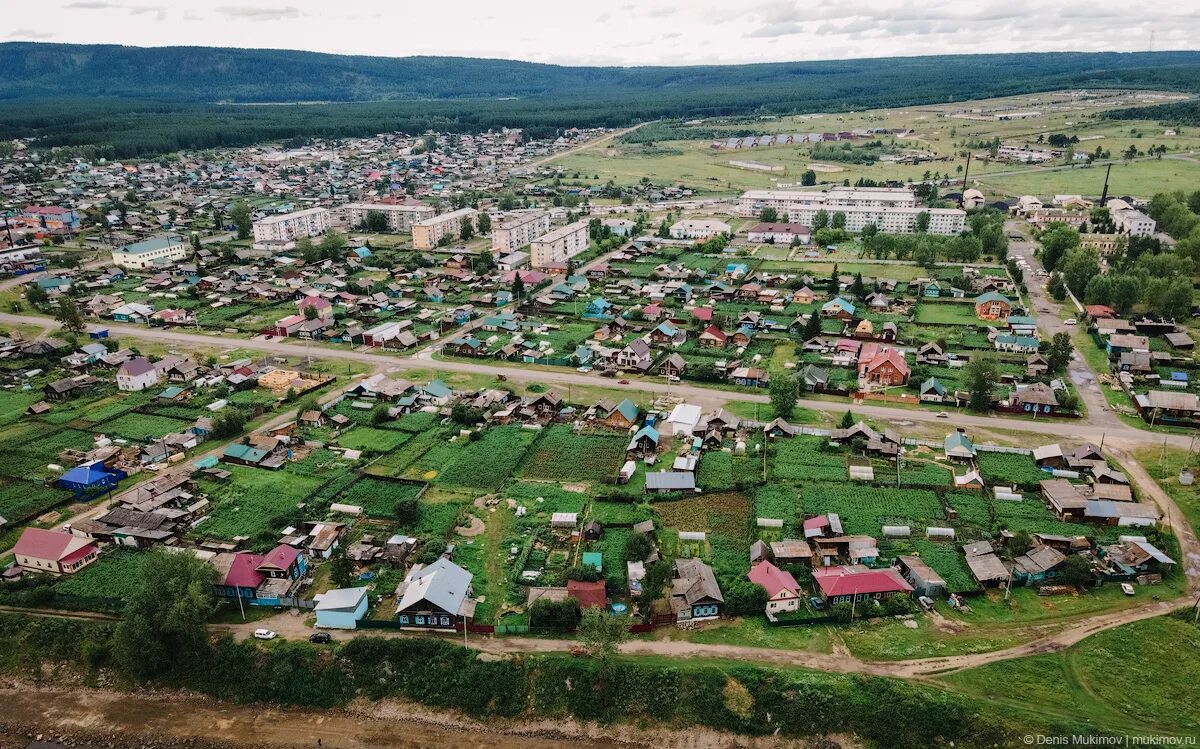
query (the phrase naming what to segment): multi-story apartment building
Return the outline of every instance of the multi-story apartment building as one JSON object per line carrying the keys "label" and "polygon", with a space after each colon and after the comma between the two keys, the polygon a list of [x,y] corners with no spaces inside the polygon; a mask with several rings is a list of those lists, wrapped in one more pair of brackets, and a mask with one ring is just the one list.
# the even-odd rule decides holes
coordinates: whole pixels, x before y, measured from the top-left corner
{"label": "multi-story apartment building", "polygon": [[529,244],[548,232],[550,228],[550,213],[541,209],[527,212],[523,212],[500,223],[493,227],[491,235],[492,239],[492,252],[502,254],[509,254]]}
{"label": "multi-story apartment building", "polygon": [[468,218],[473,226],[477,226],[478,211],[472,208],[467,207],[429,218],[414,223],[411,228],[414,249],[432,249],[438,246],[444,237],[459,237],[463,218]]}
{"label": "multi-story apartment building", "polygon": [[742,215],[753,216],[760,214],[764,208],[772,208],[789,222],[811,227],[818,212],[823,211],[830,217],[840,212],[846,217],[845,230],[857,233],[869,224],[874,224],[880,231],[890,233],[915,233],[919,214],[929,213],[928,233],[950,235],[961,233],[965,225],[965,212],[959,209],[926,208],[920,205],[914,193],[907,188],[861,188],[835,187],[827,192],[777,191],[749,191],[743,194],[739,203],[739,211]]}
{"label": "multi-story apartment building", "polygon": [[253,223],[253,237],[255,242],[282,242],[293,241],[302,237],[314,237],[324,234],[331,224],[331,212],[325,208],[316,207],[290,213],[270,216]]}
{"label": "multi-story apartment building", "polygon": [[589,246],[588,221],[582,220],[551,231],[530,243],[531,264],[533,268],[543,268],[557,263],[561,263],[585,250]]}
{"label": "multi-story apartment building", "polygon": [[435,207],[413,202],[415,203],[350,203],[343,206],[342,210],[347,224],[352,227],[360,226],[371,212],[379,212],[387,218],[388,225],[391,230],[397,232],[411,232],[413,224],[436,216]]}
{"label": "multi-story apartment building", "polygon": [[918,201],[912,190],[905,188],[872,188],[836,186],[825,192],[808,191],[756,190],[744,192],[739,201],[739,214],[745,216],[757,216],[766,208],[774,208],[781,217],[795,207],[810,205],[827,208],[906,208],[918,206]]}
{"label": "multi-story apartment building", "polygon": [[171,265],[175,262],[188,258],[191,248],[182,236],[168,234],[155,237],[114,250],[111,254],[113,264],[123,268],[140,270]]}

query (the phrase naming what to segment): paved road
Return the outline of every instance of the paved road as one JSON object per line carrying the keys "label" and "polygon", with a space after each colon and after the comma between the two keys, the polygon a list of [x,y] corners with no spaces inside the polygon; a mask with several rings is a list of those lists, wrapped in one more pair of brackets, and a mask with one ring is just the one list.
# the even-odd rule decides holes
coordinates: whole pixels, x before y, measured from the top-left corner
{"label": "paved road", "polygon": [[[313,355],[328,360],[354,361],[368,364],[374,369],[399,372],[407,370],[433,368],[439,371],[504,376],[513,382],[542,384],[561,387],[578,386],[604,387],[677,396],[707,408],[716,407],[733,400],[764,403],[770,402],[766,394],[726,391],[687,384],[638,379],[627,386],[618,385],[616,380],[570,370],[534,369],[471,361],[441,361],[321,346]],[[1189,438],[1182,435],[1155,435],[1120,423],[1094,423],[1095,413],[1082,420],[1033,420],[994,415],[955,413],[949,419],[938,419],[934,411],[805,399],[800,402],[801,407],[840,415],[851,407],[856,414],[875,419],[944,423],[948,429],[958,426],[1013,430],[1057,438],[1110,442],[1116,440],[1134,445],[1163,440],[1177,447],[1189,447]],[[302,342],[285,339],[267,340],[227,338],[218,333],[199,333],[110,322],[105,322],[116,337],[148,340],[162,343],[212,347],[227,346],[286,356],[304,355],[306,350]],[[0,323],[46,325],[45,317],[0,313]]]}

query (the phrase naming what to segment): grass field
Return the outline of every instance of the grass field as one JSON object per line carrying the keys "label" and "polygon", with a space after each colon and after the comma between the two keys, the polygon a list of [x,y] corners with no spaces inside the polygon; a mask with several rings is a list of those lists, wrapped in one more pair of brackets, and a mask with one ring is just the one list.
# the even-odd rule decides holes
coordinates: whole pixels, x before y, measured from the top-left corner
{"label": "grass field", "polygon": [[958,325],[977,326],[986,325],[986,322],[976,317],[974,306],[968,303],[923,303],[916,306],[914,317],[914,323],[945,325]]}
{"label": "grass field", "polygon": [[190,423],[182,420],[150,414],[136,413],[131,413],[120,416],[97,427],[99,431],[133,441],[144,441],[150,439],[157,439],[167,434],[179,432],[189,427]]}
{"label": "grass field", "polygon": [[[1129,195],[1148,198],[1156,193],[1179,190],[1193,190],[1200,181],[1200,161],[1191,156],[1177,159],[1148,160],[1113,164],[1110,180],[1110,194]],[[1040,195],[1069,194],[1097,195],[1104,185],[1105,167],[1095,166],[1090,168],[1080,167],[1055,171],[1041,170],[995,176],[982,175],[976,180],[979,188],[989,195],[995,194],[1013,196],[1032,194]]]}
{"label": "grass field", "polygon": [[1193,625],[1175,618],[1159,617],[1095,634],[1064,652],[1005,661],[941,677],[937,680],[953,689],[997,703],[1015,715],[1120,734],[1190,736],[1200,736],[1200,684],[1192,676],[1192,666],[1200,657],[1200,632]]}
{"label": "grass field", "polygon": [[201,536],[224,539],[245,536],[253,537],[261,533],[283,530],[272,526],[273,520],[292,510],[324,482],[320,477],[299,475],[285,470],[273,471],[237,465],[224,466],[232,475],[226,484],[210,484],[205,487],[215,501],[215,509],[196,529]]}
{"label": "grass field", "polygon": [[358,425],[337,437],[337,444],[344,448],[361,450],[365,452],[388,452],[398,447],[411,438],[411,433],[395,429],[382,429],[369,426]]}

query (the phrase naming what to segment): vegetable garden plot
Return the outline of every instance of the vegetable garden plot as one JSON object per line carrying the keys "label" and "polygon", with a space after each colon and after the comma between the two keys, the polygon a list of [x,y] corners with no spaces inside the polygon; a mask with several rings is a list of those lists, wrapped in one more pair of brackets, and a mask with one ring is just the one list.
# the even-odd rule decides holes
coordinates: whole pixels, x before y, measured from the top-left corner
{"label": "vegetable garden plot", "polygon": [[64,594],[90,598],[127,599],[137,587],[139,571],[147,555],[142,553],[117,549],[104,554],[101,558],[68,577],[64,578],[54,586],[56,592]]}
{"label": "vegetable garden plot", "polygon": [[354,483],[337,498],[338,502],[362,507],[366,514],[373,517],[391,518],[395,516],[395,508],[398,502],[409,499],[415,499],[421,490],[422,485],[378,480],[364,476]]}
{"label": "vegetable garden plot", "polygon": [[1022,489],[1038,490],[1040,481],[1051,478],[1050,474],[1039,469],[1031,456],[1019,454],[980,452],[976,460],[980,472],[986,483],[1007,486],[1014,484]]}
{"label": "vegetable garden plot", "polygon": [[143,441],[157,439],[171,433],[180,432],[190,427],[190,422],[163,416],[138,413],[128,413],[97,426],[98,431],[124,438],[133,441]]}
{"label": "vegetable garden plot", "polygon": [[390,452],[410,439],[412,435],[406,432],[394,429],[382,429],[371,426],[357,425],[338,436],[337,443],[342,447],[374,453]]}
{"label": "vegetable garden plot", "polygon": [[503,426],[488,430],[478,440],[468,443],[451,463],[433,480],[440,485],[496,489],[509,477],[520,463],[536,435],[533,431],[514,426]]}
{"label": "vegetable garden plot", "polygon": [[17,479],[9,479],[0,484],[0,517],[5,518],[11,525],[31,519],[56,506],[68,501],[73,497],[70,492],[29,481]]}
{"label": "vegetable garden plot", "polygon": [[283,471],[274,471],[235,465],[224,466],[232,475],[229,481],[223,484],[213,484],[204,486],[213,500],[214,508],[209,517],[197,526],[196,531],[203,536],[230,540],[237,536],[255,536],[263,533],[283,530],[272,526],[276,519],[292,511],[324,482],[322,478]]}
{"label": "vegetable garden plot", "polygon": [[992,505],[997,527],[1014,532],[1023,531],[1030,533],[1038,532],[1058,535],[1095,537],[1099,530],[1093,526],[1064,522],[1057,519],[1039,499],[1026,499],[1020,502],[993,501]]}
{"label": "vegetable garden plot", "polygon": [[639,504],[616,502],[594,501],[589,512],[589,519],[595,520],[605,526],[616,525],[625,525],[630,526],[651,518],[652,512],[648,506]]}
{"label": "vegetable garden plot", "polygon": [[825,442],[820,438],[796,437],[791,439],[778,441],[773,446],[773,454],[769,459],[771,475],[776,479],[806,482],[837,481],[849,479],[843,454],[823,452],[820,448]]}
{"label": "vegetable garden plot", "polygon": [[930,491],[827,484],[804,486],[801,493],[805,515],[838,513],[846,534],[865,534],[880,538],[883,525],[908,525],[914,528],[914,534],[928,525],[945,523],[945,516],[936,494]]}
{"label": "vegetable garden plot", "polygon": [[754,518],[760,518],[779,519],[784,521],[784,533],[795,531],[797,524],[797,519],[802,515],[799,494],[789,486],[778,484],[761,486],[754,494],[753,500]]}
{"label": "vegetable garden plot", "polygon": [[734,486],[733,469],[733,460],[730,454],[719,451],[711,451],[703,454],[697,467],[696,474],[696,482],[698,486],[706,491],[721,491],[730,489]]}
{"label": "vegetable garden plot", "polygon": [[556,424],[545,429],[529,452],[519,474],[525,478],[564,481],[603,481],[615,478],[625,457],[625,448],[629,442],[627,436],[613,432],[597,432],[577,434],[568,425]]}

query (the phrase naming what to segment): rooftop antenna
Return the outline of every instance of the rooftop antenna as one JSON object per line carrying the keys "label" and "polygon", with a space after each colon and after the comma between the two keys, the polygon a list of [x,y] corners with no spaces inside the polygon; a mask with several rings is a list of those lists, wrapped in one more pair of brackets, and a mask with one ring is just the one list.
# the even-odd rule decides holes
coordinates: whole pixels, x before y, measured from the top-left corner
{"label": "rooftop antenna", "polygon": [[1109,177],[1112,165],[1110,162],[1107,166],[1105,179],[1101,199],[1099,205],[1102,207],[1106,205],[1109,185]]}

